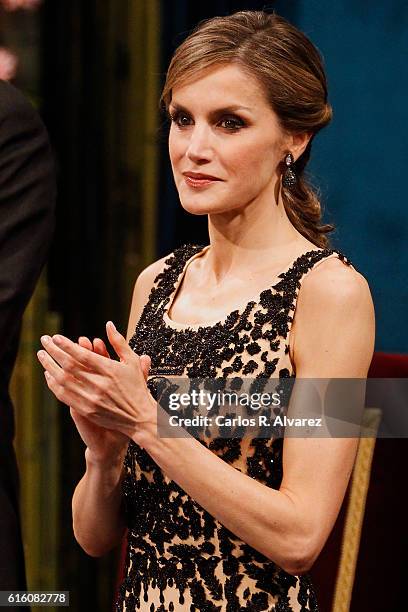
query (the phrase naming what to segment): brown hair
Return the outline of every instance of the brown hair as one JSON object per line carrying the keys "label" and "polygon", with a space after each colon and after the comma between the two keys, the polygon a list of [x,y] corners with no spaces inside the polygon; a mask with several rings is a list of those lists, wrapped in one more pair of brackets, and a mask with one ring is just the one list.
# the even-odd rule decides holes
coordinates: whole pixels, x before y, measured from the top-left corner
{"label": "brown hair", "polygon": [[321,225],[321,206],[318,195],[304,177],[304,170],[310,157],[312,141],[317,132],[327,125],[332,117],[332,109],[327,100],[327,83],[322,59],[317,49],[305,35],[279,15],[260,11],[239,11],[229,16],[215,17],[201,22],[175,51],[168,69],[160,102],[168,111],[174,87],[195,78],[200,71],[212,66],[230,63],[237,63],[260,82],[283,130],[292,133],[310,132],[312,136],[304,152],[296,161],[293,166],[298,179],[295,186],[289,189],[282,187],[282,198],[288,218],[298,231],[317,246],[325,248],[330,244],[326,234],[334,229],[334,225]]}

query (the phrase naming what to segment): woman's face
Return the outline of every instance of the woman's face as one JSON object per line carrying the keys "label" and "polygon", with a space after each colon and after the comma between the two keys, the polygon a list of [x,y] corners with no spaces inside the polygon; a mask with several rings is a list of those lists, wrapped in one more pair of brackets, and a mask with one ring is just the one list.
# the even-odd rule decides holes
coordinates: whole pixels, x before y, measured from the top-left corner
{"label": "woman's face", "polygon": [[[257,199],[274,198],[274,188],[278,175],[278,165],[284,158],[287,144],[275,113],[271,108],[258,82],[235,64],[225,66],[219,66],[207,71],[195,81],[174,88],[169,109],[172,120],[169,138],[169,151],[175,182],[183,208],[193,214],[209,214],[225,212],[240,208]],[[215,178],[205,180],[204,174]]]}

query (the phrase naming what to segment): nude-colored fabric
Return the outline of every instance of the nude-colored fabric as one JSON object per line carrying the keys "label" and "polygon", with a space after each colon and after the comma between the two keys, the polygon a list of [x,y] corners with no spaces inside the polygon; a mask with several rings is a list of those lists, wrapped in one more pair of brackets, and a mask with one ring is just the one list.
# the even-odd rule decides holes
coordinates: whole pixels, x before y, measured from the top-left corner
{"label": "nude-colored fabric", "polygon": [[[131,441],[125,462],[126,474],[124,489],[129,531],[125,579],[120,589],[116,611],[213,611],[268,610],[278,612],[318,612],[315,594],[308,575],[292,576],[227,530],[173,481],[168,478],[144,450]],[[176,250],[166,261],[166,267],[158,277],[130,344],[138,354],[149,354],[153,360],[149,383],[158,375],[218,378],[246,377],[279,378],[296,377],[289,355],[289,335],[299,291],[306,274],[331,257],[338,257],[347,265],[351,264],[340,252],[320,249],[309,251],[296,259],[254,299],[218,322],[191,325],[172,322],[167,314],[188,264],[202,253],[202,247],[186,245]],[[210,449],[236,469],[272,488],[278,489],[282,478],[282,439],[236,439],[219,441]]]}

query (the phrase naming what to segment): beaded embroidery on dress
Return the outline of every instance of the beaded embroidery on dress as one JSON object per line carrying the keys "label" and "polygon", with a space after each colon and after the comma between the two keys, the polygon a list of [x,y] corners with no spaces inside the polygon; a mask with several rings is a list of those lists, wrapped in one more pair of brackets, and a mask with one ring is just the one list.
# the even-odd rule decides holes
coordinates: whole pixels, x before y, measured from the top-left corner
{"label": "beaded embroidery on dress", "polygon": [[[175,611],[220,612],[262,611],[281,612],[319,612],[315,592],[308,574],[293,577],[227,529],[189,496],[178,484],[168,478],[145,450],[130,441],[126,457],[123,490],[128,531],[125,577],[119,588],[116,611],[171,612]],[[296,378],[289,355],[289,334],[302,281],[309,271],[328,257],[337,257],[347,265],[352,264],[341,252],[331,249],[310,250],[299,257],[254,300],[241,309],[233,311],[223,320],[211,325],[183,325],[170,320],[167,313],[188,264],[209,247],[187,244],[175,250],[165,261],[166,267],[156,278],[148,300],[129,344],[137,354],[147,354],[152,358],[148,386],[154,398],[154,387],[151,383],[155,375],[165,375],[214,378],[250,375],[256,378]],[[230,465],[271,488],[279,489],[282,478],[282,457],[283,439],[255,438],[245,445],[241,438],[211,440],[208,447]]]}

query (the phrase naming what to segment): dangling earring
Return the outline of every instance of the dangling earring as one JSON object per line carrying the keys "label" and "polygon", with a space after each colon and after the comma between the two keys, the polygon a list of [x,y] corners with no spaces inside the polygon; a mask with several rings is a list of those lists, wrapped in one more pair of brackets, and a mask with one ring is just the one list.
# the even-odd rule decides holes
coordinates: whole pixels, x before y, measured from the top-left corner
{"label": "dangling earring", "polygon": [[285,157],[284,162],[287,166],[282,178],[282,183],[284,187],[289,189],[295,185],[297,181],[297,177],[292,167],[293,162],[294,164],[294,159],[290,151]]}

